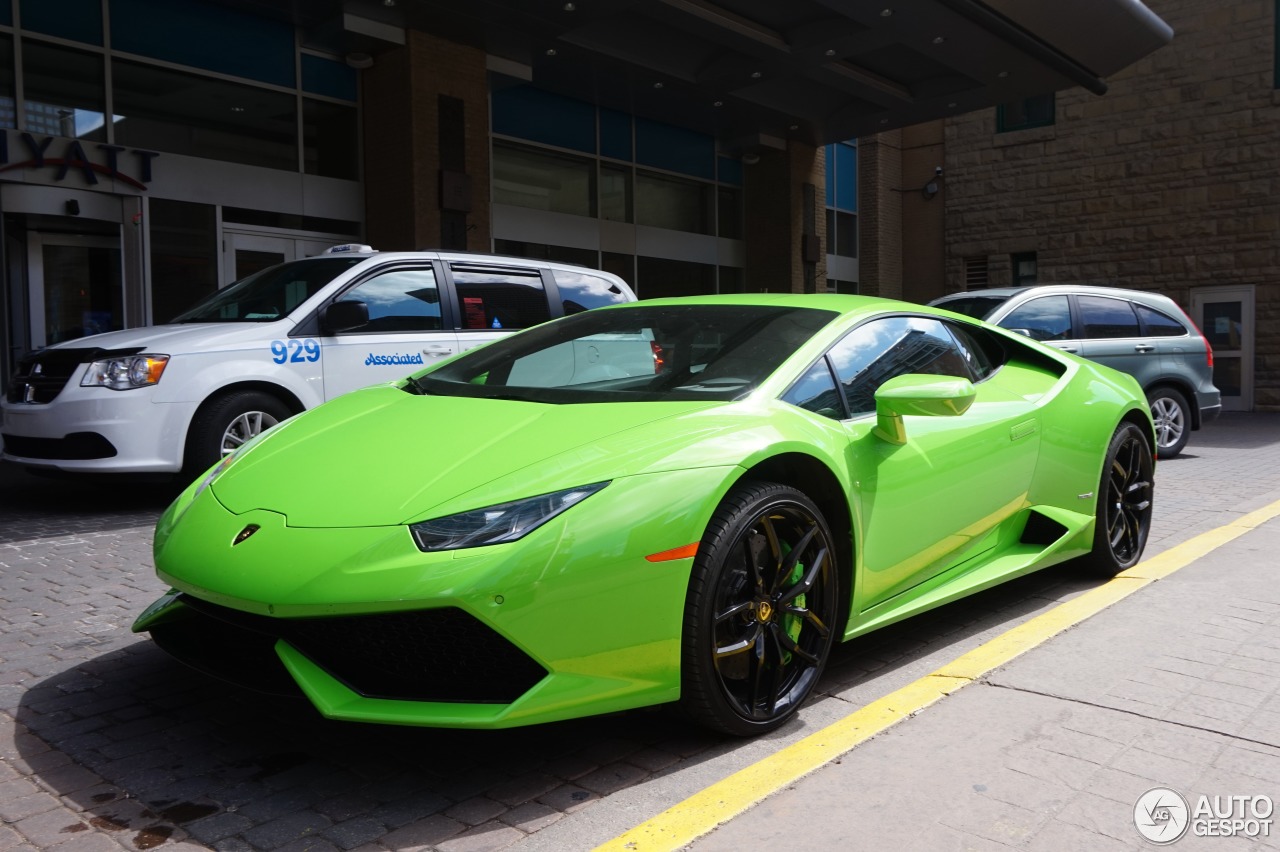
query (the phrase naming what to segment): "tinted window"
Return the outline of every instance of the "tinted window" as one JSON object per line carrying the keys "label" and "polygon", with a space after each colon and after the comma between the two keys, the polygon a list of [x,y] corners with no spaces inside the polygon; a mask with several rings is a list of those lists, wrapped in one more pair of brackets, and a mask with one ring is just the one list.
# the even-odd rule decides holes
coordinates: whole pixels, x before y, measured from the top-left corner
{"label": "tinted window", "polygon": [[964,296],[952,299],[940,300],[930,303],[940,308],[980,319],[984,319],[988,316],[998,307],[1006,302],[1009,297],[977,296]]}
{"label": "tinted window", "polygon": [[459,301],[460,327],[464,329],[517,329],[529,327],[546,321],[551,317],[540,275],[536,272],[526,272],[511,270],[488,270],[455,266],[451,267]]}
{"label": "tinted window", "polygon": [[1069,339],[1073,337],[1069,299],[1064,295],[1036,298],[1013,310],[997,323],[1002,327],[1024,333],[1036,341],[1047,341]]}
{"label": "tinted window", "polygon": [[844,390],[850,414],[854,417],[875,412],[875,393],[884,382],[899,375],[912,374],[945,375],[970,378],[969,368],[951,336],[939,320],[914,317],[892,317],[869,322],[853,330],[831,350],[830,357]]}
{"label": "tinted window", "polygon": [[1002,353],[997,344],[979,329],[973,329],[946,322],[946,326],[951,332],[961,355],[969,368],[971,381],[979,382],[990,376],[1002,362]]}
{"label": "tinted window", "polygon": [[1187,330],[1181,322],[1159,311],[1140,304],[1134,304],[1143,328],[1143,335],[1150,337],[1165,337],[1182,336],[1188,334]]}
{"label": "tinted window", "polygon": [[1083,337],[1089,339],[1127,338],[1140,336],[1138,322],[1131,303],[1118,299],[1096,296],[1078,296],[1078,303],[1081,313]]}
{"label": "tinted window", "polygon": [[627,301],[624,291],[615,284],[599,276],[571,271],[556,270],[553,274],[562,300],[564,314],[568,315],[594,308]]}
{"label": "tinted window", "polygon": [[843,404],[837,387],[826,358],[823,358],[811,367],[782,397],[784,401],[809,411],[837,420],[843,418]]}
{"label": "tinted window", "polygon": [[441,328],[439,295],[433,271],[429,268],[396,270],[379,274],[343,294],[342,301],[363,301],[368,305],[369,323],[351,331],[357,333],[437,330]]}

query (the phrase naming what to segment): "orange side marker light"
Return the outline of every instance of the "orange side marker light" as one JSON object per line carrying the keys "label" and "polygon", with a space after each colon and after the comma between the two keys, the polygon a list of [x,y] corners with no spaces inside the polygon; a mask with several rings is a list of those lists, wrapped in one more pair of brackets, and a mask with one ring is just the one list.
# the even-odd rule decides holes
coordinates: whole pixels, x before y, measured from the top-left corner
{"label": "orange side marker light", "polygon": [[650,562],[662,562],[694,557],[698,551],[699,542],[694,542],[690,544],[646,556],[645,559]]}

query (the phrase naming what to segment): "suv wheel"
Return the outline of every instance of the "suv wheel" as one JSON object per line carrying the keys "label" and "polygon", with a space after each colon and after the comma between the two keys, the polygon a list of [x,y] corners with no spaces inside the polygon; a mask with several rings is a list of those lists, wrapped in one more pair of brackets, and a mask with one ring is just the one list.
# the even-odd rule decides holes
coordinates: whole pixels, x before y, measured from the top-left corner
{"label": "suv wheel", "polygon": [[1171,388],[1160,387],[1152,390],[1148,395],[1148,401],[1154,422],[1157,442],[1157,458],[1168,459],[1177,456],[1187,444],[1191,429],[1191,413],[1186,397],[1178,391]]}

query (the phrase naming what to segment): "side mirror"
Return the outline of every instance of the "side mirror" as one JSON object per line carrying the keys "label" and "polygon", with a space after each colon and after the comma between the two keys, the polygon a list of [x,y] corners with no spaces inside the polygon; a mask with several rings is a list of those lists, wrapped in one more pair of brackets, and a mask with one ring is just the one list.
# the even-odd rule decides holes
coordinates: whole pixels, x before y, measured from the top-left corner
{"label": "side mirror", "polygon": [[368,324],[369,320],[368,304],[362,301],[349,300],[334,302],[325,309],[321,317],[321,325],[326,335],[354,329]]}
{"label": "side mirror", "polygon": [[916,374],[905,374],[886,381],[875,393],[877,421],[874,434],[893,444],[905,444],[907,438],[902,415],[931,416],[959,416],[969,409],[977,394],[971,382],[965,378]]}

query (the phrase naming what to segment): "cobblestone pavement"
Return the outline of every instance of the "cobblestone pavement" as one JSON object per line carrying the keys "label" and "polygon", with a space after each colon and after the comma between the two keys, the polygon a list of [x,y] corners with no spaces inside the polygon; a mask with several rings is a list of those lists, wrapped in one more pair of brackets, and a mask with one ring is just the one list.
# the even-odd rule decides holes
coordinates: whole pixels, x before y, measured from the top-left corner
{"label": "cobblestone pavement", "polygon": [[[408,850],[588,849],[732,771],[892,690],[1089,585],[1066,570],[1052,569],[841,646],[820,688],[821,693],[784,732],[752,742],[725,739],[690,728],[674,711],[659,709],[512,731],[450,732],[327,722],[303,701],[272,699],[218,684],[181,666],[128,628],[137,613],[163,591],[149,557],[152,525],[174,489],[152,483],[43,480],[0,465],[0,827],[0,849]],[[1184,457],[1160,463],[1152,554],[1280,496],[1280,415],[1228,415],[1194,437]]]}

